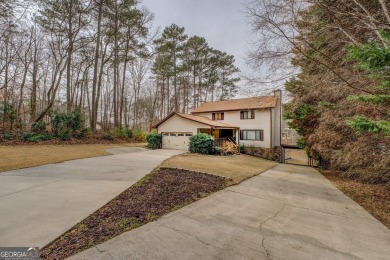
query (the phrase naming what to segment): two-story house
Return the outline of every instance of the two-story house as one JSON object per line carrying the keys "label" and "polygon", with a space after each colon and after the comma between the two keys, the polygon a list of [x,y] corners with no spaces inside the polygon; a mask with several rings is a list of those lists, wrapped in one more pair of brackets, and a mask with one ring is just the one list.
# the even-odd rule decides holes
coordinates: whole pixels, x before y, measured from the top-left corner
{"label": "two-story house", "polygon": [[154,126],[163,137],[162,147],[166,149],[173,149],[188,150],[189,141],[189,137],[198,133],[206,133],[212,135],[217,140],[229,139],[243,145],[265,148],[271,148],[280,146],[281,138],[281,91],[278,90],[274,92],[274,96],[266,96],[228,100],[223,101],[207,102],[198,107],[189,114],[184,114],[173,112]]}

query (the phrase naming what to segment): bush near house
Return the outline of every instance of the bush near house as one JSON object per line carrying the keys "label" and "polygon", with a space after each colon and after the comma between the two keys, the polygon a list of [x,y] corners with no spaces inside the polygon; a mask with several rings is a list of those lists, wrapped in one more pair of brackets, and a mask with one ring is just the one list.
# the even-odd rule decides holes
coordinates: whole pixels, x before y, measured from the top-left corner
{"label": "bush near house", "polygon": [[240,149],[240,153],[245,154],[246,152],[246,146],[243,144],[241,144],[239,148]]}
{"label": "bush near house", "polygon": [[240,151],[243,153],[248,155],[255,156],[261,158],[275,161],[280,162],[281,156],[281,147],[274,147],[273,149],[257,147],[249,146],[245,146],[239,149],[244,151]]}
{"label": "bush near house", "polygon": [[211,154],[213,153],[213,149],[214,139],[213,137],[207,134],[201,133],[202,134],[192,135],[194,136],[190,137],[189,150],[192,153],[207,154]]}
{"label": "bush near house", "polygon": [[146,140],[148,143],[147,147],[151,149],[160,149],[162,146],[162,135],[157,133],[156,131],[153,131],[146,136]]}
{"label": "bush near house", "polygon": [[233,143],[229,141],[224,141],[221,148],[221,155],[231,155],[238,154],[239,152],[236,144]]}

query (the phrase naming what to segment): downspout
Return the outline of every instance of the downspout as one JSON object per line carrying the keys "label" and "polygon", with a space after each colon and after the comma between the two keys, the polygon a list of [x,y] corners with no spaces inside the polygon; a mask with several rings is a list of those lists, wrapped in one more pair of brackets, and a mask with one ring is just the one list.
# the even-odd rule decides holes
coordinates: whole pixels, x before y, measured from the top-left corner
{"label": "downspout", "polygon": [[285,152],[283,148],[282,147],[282,115],[282,91],[279,100],[279,132],[279,138],[280,142],[279,143],[281,154],[280,162],[283,163],[285,162],[284,158],[285,158],[284,152]]}
{"label": "downspout", "polygon": [[270,149],[272,149],[273,145],[273,139],[272,141],[273,136],[272,131],[273,131],[272,120],[272,109],[268,110],[270,111]]}

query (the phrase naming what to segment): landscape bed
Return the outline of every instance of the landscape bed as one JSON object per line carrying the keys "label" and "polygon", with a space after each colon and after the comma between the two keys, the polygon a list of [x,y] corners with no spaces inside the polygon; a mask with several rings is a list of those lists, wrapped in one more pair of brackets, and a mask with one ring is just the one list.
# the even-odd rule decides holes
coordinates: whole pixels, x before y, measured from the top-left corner
{"label": "landscape bed", "polygon": [[226,186],[226,179],[222,177],[198,173],[191,171],[177,169],[166,168],[157,170],[146,176],[128,189],[84,220],[79,223],[67,232],[50,244],[42,249],[41,254],[41,259],[64,259],[81,251],[108,240],[122,233],[138,227],[157,219],[163,215],[180,208],[202,198],[222,189]]}

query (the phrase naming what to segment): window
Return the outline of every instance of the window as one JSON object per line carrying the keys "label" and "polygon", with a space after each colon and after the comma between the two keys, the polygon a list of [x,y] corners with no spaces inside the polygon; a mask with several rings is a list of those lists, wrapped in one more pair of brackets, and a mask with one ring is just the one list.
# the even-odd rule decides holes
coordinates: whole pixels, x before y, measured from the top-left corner
{"label": "window", "polygon": [[241,130],[240,133],[240,140],[249,140],[264,141],[264,131],[262,130]]}
{"label": "window", "polygon": [[173,133],[175,132],[163,132],[162,135],[163,136],[165,137],[166,136],[183,137],[186,136],[188,137],[193,135],[192,133],[188,132],[187,133],[185,132]]}
{"label": "window", "polygon": [[212,120],[224,120],[224,114],[223,112],[221,113],[212,113]]}
{"label": "window", "polygon": [[255,111],[251,110],[253,111],[240,111],[240,119],[254,119],[255,117]]}

